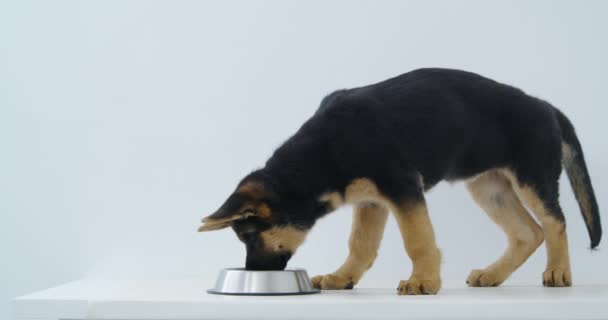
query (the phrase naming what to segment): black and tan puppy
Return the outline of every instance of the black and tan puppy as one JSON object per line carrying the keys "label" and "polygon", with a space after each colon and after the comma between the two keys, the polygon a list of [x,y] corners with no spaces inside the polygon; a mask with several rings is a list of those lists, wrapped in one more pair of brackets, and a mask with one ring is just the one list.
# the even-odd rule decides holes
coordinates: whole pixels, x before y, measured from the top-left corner
{"label": "black and tan puppy", "polygon": [[200,232],[231,227],[247,248],[246,268],[253,270],[281,270],[303,241],[316,220],[344,204],[354,204],[354,221],[349,245],[351,254],[335,273],[312,278],[314,286],[325,289],[347,289],[353,287],[374,263],[389,211],[393,213],[399,225],[405,248],[414,265],[410,278],[399,283],[398,294],[435,294],[440,288],[440,256],[425,202],[424,193],[442,180],[464,180],[473,198],[506,233],[509,244],[503,256],[486,268],[472,271],[466,282],[471,286],[498,286],[513,272],[545,241],[548,258],[542,281],[545,286],[570,286],[572,281],[564,216],[558,201],[558,179],[564,166],[572,185],[591,239],[591,248],[598,246],[602,233],[598,208],[580,144],[570,121],[555,107],[520,90],[468,72],[443,69],[419,69],[373,85],[334,92],[323,100],[317,112],[273,154],[264,167],[246,176],[218,211],[205,218]]}

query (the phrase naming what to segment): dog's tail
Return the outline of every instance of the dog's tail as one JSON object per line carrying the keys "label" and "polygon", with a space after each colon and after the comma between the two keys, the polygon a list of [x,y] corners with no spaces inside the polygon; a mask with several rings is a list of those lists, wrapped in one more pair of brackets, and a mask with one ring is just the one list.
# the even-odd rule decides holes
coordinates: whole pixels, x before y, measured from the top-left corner
{"label": "dog's tail", "polygon": [[575,132],[574,127],[567,117],[559,110],[554,109],[558,121],[561,128],[562,142],[562,162],[566,171],[584,220],[589,234],[592,249],[596,247],[599,243],[602,235],[602,230],[598,206],[585,161],[582,148]]}

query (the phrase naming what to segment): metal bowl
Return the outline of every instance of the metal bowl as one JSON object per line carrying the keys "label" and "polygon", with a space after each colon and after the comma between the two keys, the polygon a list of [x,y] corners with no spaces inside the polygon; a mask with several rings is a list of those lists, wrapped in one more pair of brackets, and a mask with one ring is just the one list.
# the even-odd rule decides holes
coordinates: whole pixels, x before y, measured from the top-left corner
{"label": "metal bowl", "polygon": [[313,288],[307,272],[303,269],[289,269],[282,271],[251,271],[240,268],[229,268],[221,270],[214,288],[207,290],[207,292],[213,294],[236,295],[292,295],[311,294],[320,292],[320,290]]}

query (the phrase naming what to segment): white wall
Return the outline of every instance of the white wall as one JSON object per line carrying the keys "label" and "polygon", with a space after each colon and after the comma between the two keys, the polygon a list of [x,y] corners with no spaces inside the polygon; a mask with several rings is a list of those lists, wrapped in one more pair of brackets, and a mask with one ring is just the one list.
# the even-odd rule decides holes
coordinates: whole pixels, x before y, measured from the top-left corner
{"label": "white wall", "polygon": [[[584,146],[600,207],[608,193],[606,136],[608,53],[608,3],[600,1],[541,2],[489,1],[346,2],[328,1],[289,2],[99,1],[24,1],[0,2],[0,235],[0,319],[6,314],[7,298],[87,275],[93,277],[161,277],[196,276],[212,280],[220,268],[244,264],[244,250],[230,231],[204,234],[195,233],[200,218],[216,209],[243,175],[255,168],[316,109],[322,96],[335,89],[372,83],[418,67],[435,66],[467,69],[522,88],[559,106],[574,122]],[[446,281],[462,284],[469,270],[492,262],[506,244],[501,233],[472,202],[462,186],[441,184],[428,195],[431,213],[444,255],[443,274]],[[345,256],[350,219],[347,209],[321,220],[290,265],[304,267],[313,275],[334,270]],[[608,251],[589,252],[586,232],[568,184],[562,184],[562,202],[567,218],[575,283],[607,282]],[[408,276],[410,268],[396,226],[390,221],[378,262],[361,284],[394,286]],[[512,281],[539,285],[545,253],[541,249],[512,277]]]}

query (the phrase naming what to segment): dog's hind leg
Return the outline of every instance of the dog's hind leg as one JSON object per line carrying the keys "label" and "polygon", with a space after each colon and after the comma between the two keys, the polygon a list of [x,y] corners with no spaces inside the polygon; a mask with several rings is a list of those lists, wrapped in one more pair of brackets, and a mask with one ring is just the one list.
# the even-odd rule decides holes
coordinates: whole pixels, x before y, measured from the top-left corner
{"label": "dog's hind leg", "polygon": [[529,178],[522,179],[511,176],[512,183],[515,187],[518,196],[530,209],[535,214],[542,226],[546,242],[547,256],[547,265],[542,277],[543,285],[549,287],[558,287],[571,286],[572,281],[565,219],[558,202],[558,175],[550,178],[540,179],[533,179]]}
{"label": "dog's hind leg", "polygon": [[349,254],[346,260],[340,268],[331,274],[313,277],[312,282],[314,287],[324,289],[352,289],[371,266],[376,258],[378,249],[382,238],[388,215],[388,210],[382,205],[369,202],[363,202],[355,206],[352,228],[349,243]]}
{"label": "dog's hind leg", "polygon": [[538,248],[543,241],[543,232],[539,225],[535,222],[518,198],[511,185],[510,180],[496,169],[482,174],[467,183],[467,187],[473,198],[492,220],[502,228],[508,239],[508,246],[503,255],[495,262],[484,269],[472,270],[466,281],[469,286],[478,287],[499,286],[513,272],[526,261],[531,254]]}

